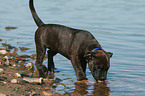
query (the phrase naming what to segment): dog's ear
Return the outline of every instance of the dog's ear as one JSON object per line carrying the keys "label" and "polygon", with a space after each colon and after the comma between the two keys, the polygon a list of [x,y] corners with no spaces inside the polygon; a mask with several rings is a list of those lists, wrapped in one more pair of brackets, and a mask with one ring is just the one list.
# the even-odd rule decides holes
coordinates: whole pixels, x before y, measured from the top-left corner
{"label": "dog's ear", "polygon": [[83,56],[87,59],[85,60],[91,60],[95,57],[93,57],[93,52],[88,52],[88,53]]}
{"label": "dog's ear", "polygon": [[109,52],[107,52],[107,55],[111,58],[113,55],[113,53]]}

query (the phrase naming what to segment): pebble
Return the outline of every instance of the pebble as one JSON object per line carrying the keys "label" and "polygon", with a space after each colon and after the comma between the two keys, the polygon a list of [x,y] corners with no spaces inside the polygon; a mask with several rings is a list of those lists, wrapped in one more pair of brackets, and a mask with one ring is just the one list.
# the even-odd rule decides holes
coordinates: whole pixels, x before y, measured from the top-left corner
{"label": "pebble", "polygon": [[31,69],[33,68],[33,63],[32,62],[28,62],[25,66],[26,68]]}
{"label": "pebble", "polygon": [[23,47],[19,47],[21,51],[25,51],[30,49],[29,48]]}
{"label": "pebble", "polygon": [[43,80],[43,78],[34,78],[24,77],[23,80],[28,82],[31,83],[35,83],[42,84]]}
{"label": "pebble", "polygon": [[7,30],[16,29],[17,27],[8,26],[4,28]]}
{"label": "pebble", "polygon": [[[60,93],[53,93],[51,92],[49,93],[49,92],[43,91],[43,94],[44,96],[63,96]],[[73,95],[73,96],[76,96],[76,95]],[[79,96],[82,96],[82,95],[79,95]],[[67,96],[67,95],[66,95]],[[72,96],[72,95],[71,95]]]}
{"label": "pebble", "polygon": [[0,93],[0,96],[7,96],[4,94]]}
{"label": "pebble", "polygon": [[2,57],[7,60],[10,58],[7,56]]}
{"label": "pebble", "polygon": [[16,53],[18,50],[18,48],[15,47],[14,50]]}
{"label": "pebble", "polygon": [[21,77],[21,74],[17,73],[14,74],[19,78]]}
{"label": "pebble", "polygon": [[49,93],[45,91],[43,91],[43,95],[46,96],[54,96],[53,93]]}
{"label": "pebble", "polygon": [[6,55],[5,54],[8,52],[5,50],[0,50],[0,54]]}
{"label": "pebble", "polygon": [[20,58],[30,58],[32,56],[26,55],[21,55]]}
{"label": "pebble", "polygon": [[17,60],[15,60],[12,58],[11,57],[10,64],[14,67],[16,67],[17,66],[16,61]]}
{"label": "pebble", "polygon": [[6,59],[5,64],[8,65],[10,64],[9,60],[7,59],[9,59],[8,56],[5,56],[4,59]]}
{"label": "pebble", "polygon": [[32,60],[36,60],[36,54],[32,54],[31,57]]}
{"label": "pebble", "polygon": [[15,84],[19,82],[18,81],[17,79],[13,79],[12,78],[11,83]]}
{"label": "pebble", "polygon": [[4,69],[0,68],[0,73],[4,71]]}
{"label": "pebble", "polygon": [[[2,82],[3,84],[7,84],[7,82],[3,81]],[[0,94],[0,96],[1,96],[1,95]]]}

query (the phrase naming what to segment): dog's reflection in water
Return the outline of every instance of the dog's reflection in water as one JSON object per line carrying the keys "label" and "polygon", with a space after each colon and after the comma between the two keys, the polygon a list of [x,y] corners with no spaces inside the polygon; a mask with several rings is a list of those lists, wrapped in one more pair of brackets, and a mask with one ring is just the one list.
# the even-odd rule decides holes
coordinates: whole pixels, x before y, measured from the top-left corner
{"label": "dog's reflection in water", "polygon": [[[96,83],[92,85],[85,83],[75,83],[75,91],[71,93],[68,94],[71,96],[83,96],[87,95],[92,96],[109,96],[110,89],[111,88],[107,87],[107,83]],[[93,88],[90,88],[91,87]]]}
{"label": "dog's reflection in water", "polygon": [[[49,75],[50,78],[54,80],[57,84],[56,86],[51,89],[57,91],[57,89],[58,85],[62,85],[65,87],[62,87],[63,92],[64,90],[64,95],[61,96],[87,96],[85,95],[90,96],[109,96],[110,90],[109,86],[108,88],[107,86],[107,82],[102,83],[98,83],[94,81],[93,82],[91,81],[85,80],[81,81],[77,81],[74,83],[75,87],[76,88],[72,89],[72,86],[71,88],[67,85],[64,83],[60,83],[64,80],[56,80],[55,76],[55,75],[53,74]],[[70,93],[69,91],[68,93],[68,90],[74,90],[74,91]],[[56,82],[59,81],[61,82]],[[55,93],[54,91],[53,93]],[[53,84],[52,85],[53,87]]]}

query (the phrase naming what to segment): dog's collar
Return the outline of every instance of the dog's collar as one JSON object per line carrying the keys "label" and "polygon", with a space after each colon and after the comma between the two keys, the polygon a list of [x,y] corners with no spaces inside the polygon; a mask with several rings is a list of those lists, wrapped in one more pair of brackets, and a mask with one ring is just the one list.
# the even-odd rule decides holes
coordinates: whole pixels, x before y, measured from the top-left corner
{"label": "dog's collar", "polygon": [[102,48],[95,48],[90,52],[94,52],[96,50],[100,50]]}

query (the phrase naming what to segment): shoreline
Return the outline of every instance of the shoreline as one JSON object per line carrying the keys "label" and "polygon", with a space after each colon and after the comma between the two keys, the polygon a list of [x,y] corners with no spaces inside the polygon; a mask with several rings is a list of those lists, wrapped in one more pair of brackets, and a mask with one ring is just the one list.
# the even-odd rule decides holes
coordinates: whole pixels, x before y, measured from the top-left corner
{"label": "shoreline", "polygon": [[[38,82],[37,84],[36,79],[39,79],[37,72],[37,71],[34,65],[31,61],[36,59],[36,55],[34,54],[30,55],[32,56],[26,55],[18,55],[17,52],[18,50],[25,51],[30,49],[28,48],[23,47],[17,48],[15,47],[5,43],[1,43],[1,45],[4,47],[0,48],[0,87],[1,85],[0,92],[0,96],[46,96],[51,95],[56,96],[60,96],[61,94],[53,92],[52,93],[52,88],[54,84],[58,83],[59,85],[59,82],[55,82],[55,80],[51,79],[43,79],[43,82]],[[33,82],[29,82],[31,79],[35,81]],[[27,82],[25,79],[27,78],[29,78]],[[3,40],[1,39],[0,39],[1,41]],[[47,56],[46,57],[47,59]]]}
{"label": "shoreline", "polygon": [[[94,81],[83,80],[81,81],[74,81],[73,83],[74,89],[71,89],[71,87],[68,87],[69,85],[62,83],[60,83],[64,81],[56,77],[55,76],[54,74],[50,74],[46,77],[48,78],[39,78],[36,67],[35,66],[32,61],[37,59],[35,54],[30,55],[24,54],[26,55],[19,55],[17,51],[20,50],[23,52],[24,52],[27,50],[29,50],[29,48],[21,47],[22,48],[17,48],[9,44],[3,43],[0,42],[1,45],[2,43],[2,47],[0,49],[0,87],[1,85],[0,92],[0,96],[83,96],[88,94],[88,87],[85,86],[94,86],[91,93],[92,94],[96,94],[94,95],[89,95],[90,96],[95,96],[95,95],[100,94],[105,94],[108,96],[110,91],[109,87],[107,87],[107,83],[109,82],[101,83],[97,83]],[[61,90],[64,92],[58,91],[56,89],[57,87],[61,87]],[[44,59],[48,59],[46,55]],[[71,92],[67,92],[70,88]]]}

